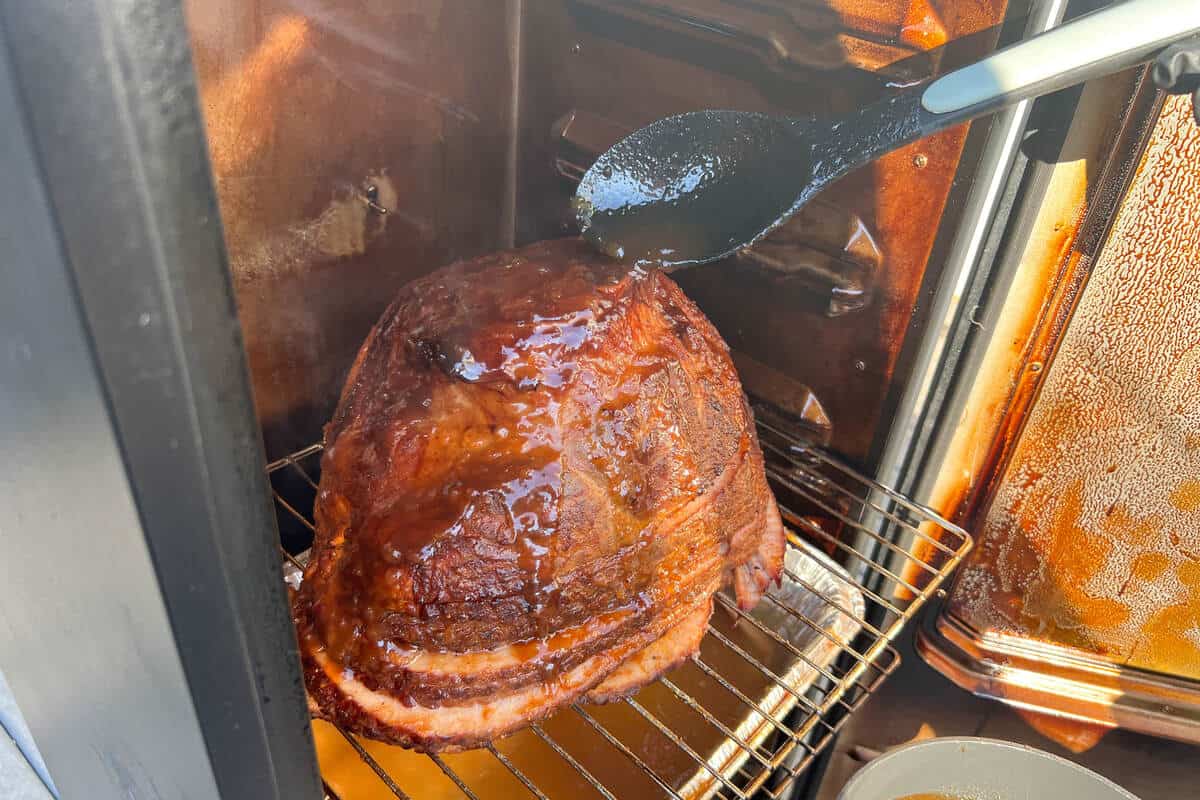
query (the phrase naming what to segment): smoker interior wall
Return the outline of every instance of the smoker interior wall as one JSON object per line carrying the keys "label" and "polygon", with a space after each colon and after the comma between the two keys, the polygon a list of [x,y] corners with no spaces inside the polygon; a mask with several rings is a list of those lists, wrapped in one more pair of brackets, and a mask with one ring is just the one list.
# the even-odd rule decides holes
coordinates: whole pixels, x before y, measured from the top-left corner
{"label": "smoker interior wall", "polygon": [[[187,4],[212,156],[258,407],[270,456],[279,456],[318,438],[356,348],[399,284],[449,261],[525,241],[574,233],[566,214],[573,187],[563,164],[589,158],[621,134],[666,114],[712,106],[794,114],[845,110],[887,94],[890,85],[920,79],[992,48],[1005,0],[768,0],[753,4],[722,0],[540,0],[417,0],[330,2],[319,0],[190,0]],[[836,449],[861,460],[872,447],[905,339],[919,329],[920,287],[936,276],[930,256],[956,173],[965,184],[970,170],[958,171],[967,129],[961,127],[904,149],[832,187],[804,220],[779,232],[753,253],[678,276],[731,344],[785,382],[810,384],[834,421]]]}
{"label": "smoker interior wall", "polygon": [[259,414],[271,457],[283,454],[318,438],[356,350],[397,287],[443,263],[500,247],[512,87],[505,3],[487,0],[324,3],[319,0],[196,0],[186,3],[211,154]]}

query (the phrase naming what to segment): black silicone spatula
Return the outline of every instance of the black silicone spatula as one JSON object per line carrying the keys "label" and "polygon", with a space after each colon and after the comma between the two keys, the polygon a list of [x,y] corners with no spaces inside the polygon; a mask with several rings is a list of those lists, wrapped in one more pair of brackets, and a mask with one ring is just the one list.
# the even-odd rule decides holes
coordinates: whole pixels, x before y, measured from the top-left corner
{"label": "black silicone spatula", "polygon": [[602,154],[580,182],[574,203],[582,234],[607,253],[626,260],[672,266],[712,261],[745,247],[778,226],[832,180],[892,150],[943,129],[1011,104],[1137,64],[1175,41],[1200,33],[1200,0],[1125,0],[998,52],[982,60],[927,83],[910,87],[842,119],[784,118],[737,111],[702,111],[665,118],[637,131]]}

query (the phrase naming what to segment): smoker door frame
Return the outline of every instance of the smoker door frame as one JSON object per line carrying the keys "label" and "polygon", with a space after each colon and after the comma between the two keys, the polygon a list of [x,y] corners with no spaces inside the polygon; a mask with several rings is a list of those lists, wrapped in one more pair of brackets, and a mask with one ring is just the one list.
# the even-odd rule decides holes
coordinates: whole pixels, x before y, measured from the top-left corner
{"label": "smoker door frame", "polygon": [[171,0],[85,0],[81,2],[0,0],[0,260],[0,588],[0,662],[58,789],[69,797],[241,798],[290,800],[321,796],[294,634],[281,575],[280,552],[199,111],[182,6]]}

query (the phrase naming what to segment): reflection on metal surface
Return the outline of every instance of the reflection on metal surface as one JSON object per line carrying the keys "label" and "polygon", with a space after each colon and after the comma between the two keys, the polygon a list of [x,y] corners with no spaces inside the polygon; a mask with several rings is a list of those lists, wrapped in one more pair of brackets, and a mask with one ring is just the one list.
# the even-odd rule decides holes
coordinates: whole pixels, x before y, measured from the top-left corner
{"label": "reflection on metal surface", "polygon": [[510,195],[514,88],[508,32],[513,23],[503,2],[422,0],[400,3],[325,3],[314,0],[237,0],[218,2],[185,2],[209,145],[258,412],[270,454],[286,453],[311,440],[332,409],[345,372],[366,333],[396,290],[404,283],[444,263],[500,247],[512,226],[501,218]]}
{"label": "reflection on metal surface", "polygon": [[786,285],[793,282],[800,291],[821,297],[825,303],[822,313],[834,317],[861,310],[869,304],[876,287],[876,275],[883,265],[884,257],[865,221],[860,217],[826,201],[814,200],[805,205],[792,219],[758,243],[738,253],[735,257],[741,263],[755,266],[773,275],[776,282]]}
{"label": "reflection on metal surface", "polygon": [[[457,258],[575,232],[567,217],[570,189],[557,175],[581,165],[550,132],[567,124],[582,141],[587,115],[627,131],[672,112],[721,107],[779,113],[815,113],[852,109],[889,91],[887,83],[929,76],[947,63],[988,50],[1006,2],[982,0],[966,5],[938,0],[670,0],[526,3],[488,0],[326,4],[309,0],[229,0],[185,3],[257,407],[272,458],[311,441],[331,411],[344,375],[362,338],[399,285]],[[814,387],[831,415],[855,423],[839,426],[837,450],[859,460],[868,454],[913,311],[965,135],[959,129],[892,156],[830,188],[823,198],[868,228],[887,269],[793,240],[752,270],[771,279],[726,292],[728,282],[691,274],[681,280],[728,340],[766,365]],[[393,185],[395,203],[364,217],[354,197],[379,173]],[[835,69],[803,67],[805,60],[826,61]],[[823,348],[798,348],[791,343],[814,341]]]}
{"label": "reflection on metal surface", "polygon": [[[784,584],[749,614],[721,595],[699,655],[624,702],[603,706],[574,706],[483,749],[432,757],[350,736],[324,723],[315,723],[314,730],[326,783],[343,799],[438,796],[635,797],[664,792],[675,797],[747,797],[759,789],[778,800],[819,751],[830,742],[844,720],[896,666],[898,658],[890,643],[971,546],[967,534],[846,468],[790,433],[791,421],[764,408],[758,410],[760,437],[769,476],[790,533]],[[895,573],[844,542],[834,531],[857,528],[869,513],[884,514],[896,525],[919,537],[921,524],[933,524],[948,562],[940,568],[916,564],[931,576],[929,587],[901,601],[894,593],[903,583]],[[314,445],[269,465],[283,536],[311,534],[312,524],[307,514],[316,491],[320,445]],[[865,573],[870,588],[850,577]],[[809,544],[806,538],[831,555],[841,566]],[[293,582],[300,562],[291,557]],[[860,530],[887,545],[876,531]],[[888,506],[871,506],[879,498]]]}
{"label": "reflection on metal surface", "polygon": [[[1066,647],[1016,634],[977,630],[946,612],[924,624],[916,647],[926,662],[964,688],[1038,714],[1029,723],[1075,752],[1095,744],[1101,731],[1121,727],[1184,741],[1200,742],[1200,704],[1194,682],[1150,671],[1131,669],[1072,647]],[[1037,718],[1075,723],[1048,728],[1039,726]]]}
{"label": "reflection on metal surface", "polygon": [[770,412],[760,405],[757,412],[760,416],[769,413],[776,415],[781,420],[780,427],[790,431],[807,442],[824,447],[829,445],[833,434],[833,426],[824,407],[810,388],[738,351],[731,351],[731,355],[746,393],[752,397],[770,398]]}
{"label": "reflection on metal surface", "polygon": [[574,108],[555,122],[550,134],[555,146],[555,168],[562,177],[573,183],[577,183],[600,154],[632,132],[631,128],[600,115]]}
{"label": "reflection on metal surface", "polygon": [[[574,0],[574,4],[590,11],[621,18],[625,25],[633,21],[656,29],[674,31],[757,60],[770,69],[795,77],[811,71],[829,71],[848,66],[867,71],[878,71],[921,52],[941,46],[947,41],[947,32],[938,13],[927,0],[909,0],[899,3],[827,2],[816,0],[746,4],[727,0],[620,0],[611,3],[598,0]],[[901,74],[910,75],[929,66],[908,63]]]}
{"label": "reflection on metal surface", "polygon": [[935,635],[927,637],[926,650],[955,680],[975,691],[1058,714],[1200,742],[1200,549],[1196,474],[1200,474],[1200,286],[1193,273],[1200,251],[1194,232],[1200,213],[1200,137],[1185,99],[1166,102],[1139,169],[1046,370],[1036,361],[1042,383],[981,522],[981,544],[960,575]]}

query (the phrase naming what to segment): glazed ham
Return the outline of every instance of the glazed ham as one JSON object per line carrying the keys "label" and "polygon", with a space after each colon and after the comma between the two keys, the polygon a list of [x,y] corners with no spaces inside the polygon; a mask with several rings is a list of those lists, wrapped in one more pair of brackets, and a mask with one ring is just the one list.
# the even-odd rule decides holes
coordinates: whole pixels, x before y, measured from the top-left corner
{"label": "glazed ham", "polygon": [[782,569],[785,537],[767,484],[752,419],[725,345],[706,318],[664,273],[622,269],[571,238],[451,265],[405,287],[369,335],[351,369],[336,414],[326,429],[321,481],[315,508],[317,536],[294,607],[310,698],[316,714],[369,737],[429,751],[475,747],[581,699],[602,702],[627,695],[698,650],[718,588],[731,584],[741,607],[751,608]]}

